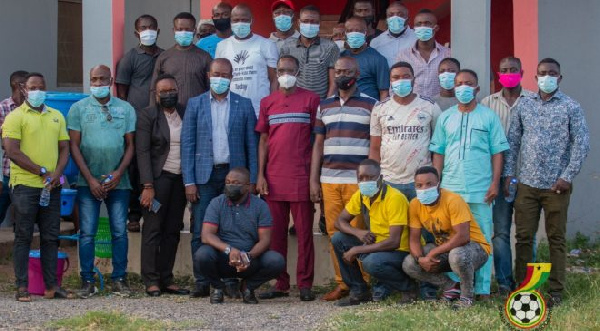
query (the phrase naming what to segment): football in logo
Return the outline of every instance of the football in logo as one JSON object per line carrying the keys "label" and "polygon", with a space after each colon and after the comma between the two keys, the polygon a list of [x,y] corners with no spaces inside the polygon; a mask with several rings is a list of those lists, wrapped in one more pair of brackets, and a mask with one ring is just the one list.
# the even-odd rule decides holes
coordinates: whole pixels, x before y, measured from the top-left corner
{"label": "football in logo", "polygon": [[520,328],[532,328],[537,326],[546,320],[548,310],[546,308],[546,304],[541,294],[535,290],[531,292],[513,292],[509,298],[506,305],[506,315],[511,323],[512,324]]}

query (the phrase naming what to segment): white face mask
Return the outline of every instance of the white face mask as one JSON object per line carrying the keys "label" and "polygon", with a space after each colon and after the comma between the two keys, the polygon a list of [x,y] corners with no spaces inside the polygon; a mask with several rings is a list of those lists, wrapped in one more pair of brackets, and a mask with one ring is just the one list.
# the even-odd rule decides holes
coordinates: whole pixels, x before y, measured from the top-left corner
{"label": "white face mask", "polygon": [[279,75],[278,80],[280,87],[287,89],[291,88],[294,86],[295,86],[297,78],[296,77],[291,75],[286,74],[281,76],[280,77]]}
{"label": "white face mask", "polygon": [[140,43],[145,46],[151,46],[155,44],[156,42],[157,36],[158,34],[156,30],[155,30],[148,29],[143,31],[139,32],[140,39]]}
{"label": "white face mask", "polygon": [[336,45],[337,45],[341,52],[342,51],[345,49],[345,41],[343,40],[338,40],[334,41]]}

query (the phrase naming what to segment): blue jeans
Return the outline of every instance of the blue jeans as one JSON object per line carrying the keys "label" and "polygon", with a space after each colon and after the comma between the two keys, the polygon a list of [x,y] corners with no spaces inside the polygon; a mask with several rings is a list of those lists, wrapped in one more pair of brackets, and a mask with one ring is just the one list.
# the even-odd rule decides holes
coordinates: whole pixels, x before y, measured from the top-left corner
{"label": "blue jeans", "polygon": [[[513,202],[509,203],[505,199],[504,191],[501,189],[496,199],[493,208],[493,235],[492,239],[495,274],[498,285],[514,289],[515,285],[512,272],[512,257],[510,239],[513,210]],[[505,178],[502,176],[499,187],[503,188],[505,184]]]}
{"label": "blue jeans", "polygon": [[[125,278],[127,266],[128,240],[126,227],[127,223],[130,190],[117,189],[109,192],[107,197],[104,201],[108,211],[112,241],[112,263],[113,269],[111,277],[114,281]],[[78,187],[78,192],[77,197],[79,202],[80,220],[80,240],[79,255],[81,271],[80,274],[83,281],[94,282],[94,278],[95,238],[98,228],[100,209],[102,201],[97,200],[91,193],[90,189],[86,186]]]}
{"label": "blue jeans", "polygon": [[[404,292],[409,291],[413,288],[414,284],[412,279],[403,271],[402,266],[405,257],[409,255],[408,252],[400,251],[386,251],[366,254],[361,254],[358,258],[362,264],[363,270],[369,274],[376,283],[373,287],[374,292],[380,292],[389,293],[393,290]],[[363,243],[354,236],[337,232],[332,236],[331,241],[337,258],[339,262],[342,279],[349,287],[351,292],[357,294],[367,292],[368,288],[357,262],[350,264],[343,261],[343,254],[354,246],[363,246]]]}
{"label": "blue jeans", "polygon": [[3,180],[3,184],[2,191],[0,195],[0,222],[3,226],[8,228],[9,224],[3,224],[4,221],[8,210],[11,204],[10,190],[9,185],[10,177],[6,176],[4,176]]}

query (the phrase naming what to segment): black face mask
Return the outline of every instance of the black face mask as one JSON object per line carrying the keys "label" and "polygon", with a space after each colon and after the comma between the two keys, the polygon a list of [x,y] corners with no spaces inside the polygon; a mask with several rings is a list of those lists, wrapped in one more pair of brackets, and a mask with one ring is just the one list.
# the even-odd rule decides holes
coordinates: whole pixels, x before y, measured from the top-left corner
{"label": "black face mask", "polygon": [[343,90],[347,90],[351,88],[356,82],[356,77],[341,76],[335,78],[335,82],[339,89]]}
{"label": "black face mask", "polygon": [[224,189],[224,193],[232,202],[236,202],[240,200],[244,194],[243,189],[243,185],[233,184],[226,184]]}
{"label": "black face mask", "polygon": [[169,94],[165,96],[161,96],[160,99],[160,106],[164,108],[172,108],[176,106],[178,101],[178,94],[174,93],[176,94]]}
{"label": "black face mask", "polygon": [[230,18],[224,18],[220,19],[213,19],[213,22],[216,29],[217,30],[222,32],[230,29],[231,27],[231,22]]}

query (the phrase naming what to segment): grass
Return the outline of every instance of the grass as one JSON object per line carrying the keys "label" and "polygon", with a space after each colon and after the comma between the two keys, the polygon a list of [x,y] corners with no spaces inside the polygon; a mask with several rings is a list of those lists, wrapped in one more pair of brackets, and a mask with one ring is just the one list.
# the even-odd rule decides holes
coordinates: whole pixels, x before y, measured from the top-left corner
{"label": "grass", "polygon": [[129,331],[144,330],[152,331],[157,330],[170,330],[197,329],[203,326],[200,321],[188,321],[180,323],[140,318],[116,311],[109,312],[103,311],[90,311],[80,316],[54,321],[46,323],[45,327],[49,329],[60,330],[127,330]]}

